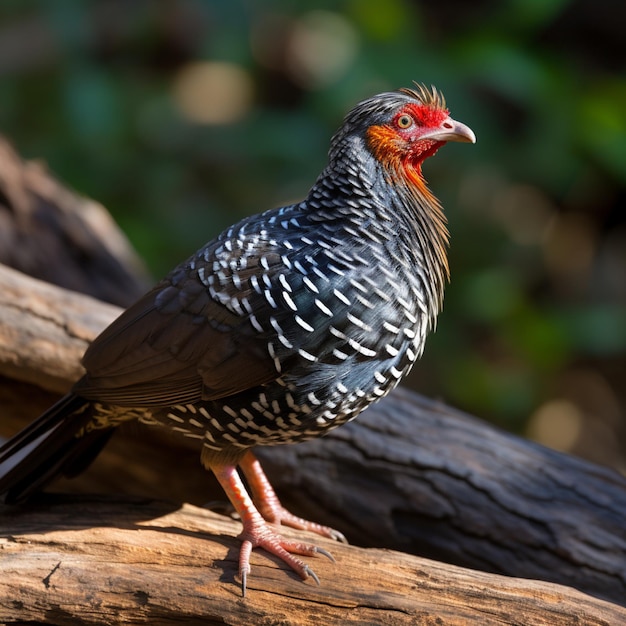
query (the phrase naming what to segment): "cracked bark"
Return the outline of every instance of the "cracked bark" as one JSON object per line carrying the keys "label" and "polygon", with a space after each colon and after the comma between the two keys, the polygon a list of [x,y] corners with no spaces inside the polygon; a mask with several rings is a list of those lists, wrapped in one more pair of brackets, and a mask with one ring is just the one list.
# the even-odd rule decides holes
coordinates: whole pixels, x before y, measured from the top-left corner
{"label": "cracked bark", "polygon": [[[185,440],[137,425],[121,431],[85,475],[56,485],[62,491],[116,493],[114,498],[45,502],[19,509],[0,508],[0,620],[63,624],[106,623],[120,619],[152,624],[201,619],[206,623],[264,623],[269,619],[293,624],[353,620],[362,623],[419,623],[440,617],[445,624],[560,623],[625,623],[626,573],[626,481],[616,473],[503,433],[469,416],[405,390],[397,390],[354,421],[318,441],[259,450],[264,466],[283,500],[294,512],[342,530],[352,543],[410,552],[419,556],[321,543],[338,557],[338,565],[312,560],[323,587],[301,583],[263,553],[255,553],[248,600],[242,604],[235,580],[239,523],[188,505],[174,512],[162,503],[119,499],[124,492],[199,504],[224,497]],[[44,408],[80,375],[79,358],[91,338],[120,311],[83,295],[72,294],[0,266],[0,434],[9,435]],[[419,558],[424,556],[485,572],[472,571]],[[609,604],[574,591],[572,587],[615,604]],[[504,578],[495,573],[556,583]]]}

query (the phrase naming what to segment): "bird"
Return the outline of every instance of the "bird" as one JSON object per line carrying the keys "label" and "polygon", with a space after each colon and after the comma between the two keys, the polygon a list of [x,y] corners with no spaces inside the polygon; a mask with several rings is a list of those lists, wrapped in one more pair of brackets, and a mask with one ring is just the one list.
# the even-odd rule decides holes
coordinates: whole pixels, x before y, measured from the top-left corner
{"label": "bird", "polygon": [[261,548],[276,556],[304,580],[321,581],[302,557],[321,555],[334,559],[327,549],[281,536],[280,524],[345,542],[341,532],[293,515],[283,507],[255,455],[254,447],[295,443],[319,437],[352,419],[397,386],[422,354],[427,334],[434,328],[449,277],[447,223],[442,206],[427,186],[421,166],[448,141],[476,143],[472,129],[451,117],[441,91],[416,82],[412,87],[381,93],[360,101],[349,111],[330,142],[327,164],[303,200],[244,218],[207,243],[113,321],[88,347],[82,359],[85,372],[69,393],[0,448],[0,492],[6,504],[20,503],[59,475],[75,476],[88,466],[120,424],[134,419],[195,441],[203,467],[213,472],[240,518],[242,526],[238,573],[245,597],[252,549]]}

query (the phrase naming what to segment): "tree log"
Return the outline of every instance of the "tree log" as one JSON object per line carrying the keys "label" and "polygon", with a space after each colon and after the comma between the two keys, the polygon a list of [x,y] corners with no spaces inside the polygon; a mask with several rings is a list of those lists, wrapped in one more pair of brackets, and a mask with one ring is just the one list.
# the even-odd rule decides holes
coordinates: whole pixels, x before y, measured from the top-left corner
{"label": "tree log", "polygon": [[[316,441],[261,450],[264,464],[281,497],[294,511],[343,531],[351,541],[367,546],[395,548],[483,570],[561,583],[617,604],[626,604],[626,480],[616,473],[501,432],[469,416],[405,390],[396,390],[353,422]],[[287,592],[289,618],[330,606],[357,611],[338,617],[384,623],[366,611],[384,607],[385,623],[416,623],[390,620],[438,615],[447,623],[468,623],[469,610],[487,611],[477,623],[501,623],[507,610],[521,623],[559,623],[551,601],[573,619],[584,597],[566,592],[538,582],[506,581],[510,602],[503,600],[500,577],[464,571],[404,556],[333,545],[341,561],[341,583],[327,597],[298,584],[292,599]],[[8,436],[20,426],[10,416],[19,404],[22,420],[32,418],[52,397],[38,393],[33,385],[55,393],[63,393],[80,374],[79,359],[89,340],[120,311],[87,297],[71,294],[0,266],[0,375],[4,376],[0,414],[1,433]],[[113,442],[83,477],[63,484],[61,488],[138,493],[200,503],[218,493],[184,439],[174,440],[159,429],[142,429],[140,438],[129,428],[126,435]],[[140,598],[162,598],[141,613],[167,621],[167,601],[139,563],[129,573],[120,556],[128,545],[131,559],[136,544],[112,521],[111,527],[84,537],[84,558],[75,578],[85,580],[86,570],[109,557],[117,563],[112,574],[95,581],[87,608],[111,592],[118,600],[104,605],[116,611]],[[14,565],[26,576],[30,571],[41,584],[57,563],[73,563],[74,545],[67,536],[49,538],[45,528],[55,528],[59,508],[33,509],[42,519],[25,541],[35,541],[36,548]],[[188,605],[182,600],[184,585],[174,592],[173,613],[189,620],[196,609],[208,620],[202,576],[185,569],[182,556],[173,577],[194,586]],[[234,577],[233,566],[211,551],[210,545],[229,546],[234,561],[235,541],[205,539],[204,568],[226,583]],[[259,589],[286,591],[281,581],[289,575],[256,565],[254,577]],[[110,501],[84,510],[83,533],[109,517]],[[2,525],[28,534],[23,512],[5,510]],[[37,569],[41,541],[55,553],[44,567]],[[314,563],[326,580],[336,580],[337,572],[321,560]],[[169,549],[152,540],[150,551],[169,563]],[[123,502],[116,516],[132,515],[137,505]],[[432,599],[438,584],[456,596]],[[588,613],[583,623],[602,623],[603,613]],[[235,592],[229,587],[208,594],[218,598]],[[532,597],[537,613],[533,622],[527,605]],[[31,621],[41,597],[28,606]],[[158,570],[159,564],[148,560],[146,567]],[[76,623],[73,617],[62,620],[53,623]],[[16,548],[9,539],[2,550]],[[393,590],[382,580],[389,575]],[[479,604],[491,597],[495,604]],[[3,536],[17,534],[4,528]],[[132,588],[137,594],[117,590]]]}
{"label": "tree log", "polygon": [[310,559],[322,582],[319,588],[310,580],[303,583],[280,563],[262,553],[253,553],[247,596],[242,600],[236,580],[239,523],[191,505],[168,507],[162,503],[124,499],[54,500],[0,513],[0,525],[4,539],[0,539],[0,622],[56,625],[129,623],[159,625],[187,623],[218,624],[274,624],[307,625],[348,623],[398,625],[416,624],[477,625],[605,625],[626,623],[626,609],[598,600],[566,587],[472,571],[392,551],[350,547],[317,538],[313,539],[335,554],[336,565],[324,558]]}
{"label": "tree log", "polygon": [[19,272],[0,265],[0,375],[35,385],[52,392],[65,393],[84,371],[80,364],[80,359],[90,341],[120,313],[120,309],[74,292],[60,289],[50,284],[29,278]]}
{"label": "tree log", "polygon": [[145,266],[104,207],[93,200],[80,196],[69,190],[48,173],[43,163],[35,161],[23,161],[6,139],[0,136],[0,263],[60,286],[85,293],[122,306],[127,306],[143,294],[149,281]]}

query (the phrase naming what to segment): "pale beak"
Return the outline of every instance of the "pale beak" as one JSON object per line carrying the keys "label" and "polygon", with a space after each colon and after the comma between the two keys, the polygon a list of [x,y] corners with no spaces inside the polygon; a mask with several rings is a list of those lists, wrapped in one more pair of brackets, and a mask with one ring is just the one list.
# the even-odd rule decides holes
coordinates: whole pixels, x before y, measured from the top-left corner
{"label": "pale beak", "polygon": [[451,141],[469,143],[476,143],[476,138],[474,133],[469,127],[462,123],[447,117],[438,128],[429,130],[419,137],[419,139],[432,139],[436,141]]}

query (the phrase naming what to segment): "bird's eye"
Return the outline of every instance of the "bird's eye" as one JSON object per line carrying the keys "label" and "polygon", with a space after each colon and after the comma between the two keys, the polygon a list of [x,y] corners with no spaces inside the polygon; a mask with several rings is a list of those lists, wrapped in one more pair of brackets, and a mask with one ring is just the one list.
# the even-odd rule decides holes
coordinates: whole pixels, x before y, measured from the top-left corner
{"label": "bird's eye", "polygon": [[407,114],[403,114],[398,117],[396,121],[397,127],[401,129],[407,129],[412,126],[413,120],[411,116]]}

